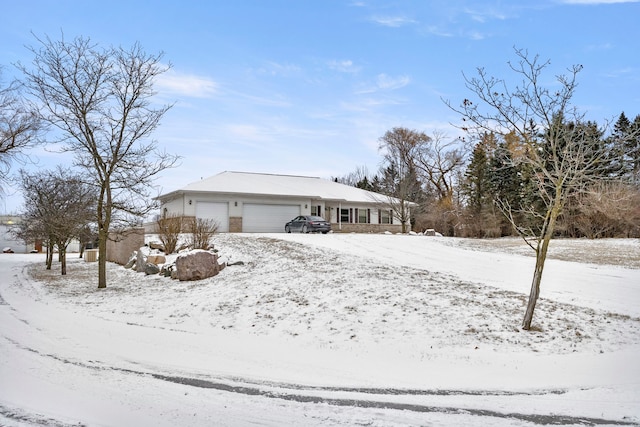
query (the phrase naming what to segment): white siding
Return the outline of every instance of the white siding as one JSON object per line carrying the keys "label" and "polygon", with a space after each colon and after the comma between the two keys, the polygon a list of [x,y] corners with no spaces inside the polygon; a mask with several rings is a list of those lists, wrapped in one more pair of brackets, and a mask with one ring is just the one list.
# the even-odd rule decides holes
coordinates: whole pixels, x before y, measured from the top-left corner
{"label": "white siding", "polygon": [[229,216],[228,211],[229,207],[227,202],[204,202],[198,201],[196,204],[196,209],[195,214],[196,218],[211,219],[215,220],[218,224],[218,232],[229,232]]}
{"label": "white siding", "polygon": [[286,223],[300,214],[300,205],[285,205],[263,204],[253,204],[245,203],[243,206],[243,232],[284,232],[284,227]]}
{"label": "white siding", "polygon": [[29,245],[26,245],[24,241],[18,240],[14,238],[10,231],[10,228],[4,225],[0,225],[0,253],[6,248],[11,248],[14,252],[19,253],[25,253],[29,252]]}

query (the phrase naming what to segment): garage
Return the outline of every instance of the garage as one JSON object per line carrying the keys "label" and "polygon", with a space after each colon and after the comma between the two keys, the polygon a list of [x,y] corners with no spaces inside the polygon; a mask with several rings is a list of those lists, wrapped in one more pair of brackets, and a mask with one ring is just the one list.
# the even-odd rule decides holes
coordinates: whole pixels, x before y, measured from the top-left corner
{"label": "garage", "polygon": [[300,205],[253,204],[243,204],[243,232],[284,232],[284,224],[300,214]]}
{"label": "garage", "polygon": [[228,203],[224,202],[196,202],[196,207],[195,214],[196,218],[211,219],[218,223],[218,232],[229,232],[229,222]]}

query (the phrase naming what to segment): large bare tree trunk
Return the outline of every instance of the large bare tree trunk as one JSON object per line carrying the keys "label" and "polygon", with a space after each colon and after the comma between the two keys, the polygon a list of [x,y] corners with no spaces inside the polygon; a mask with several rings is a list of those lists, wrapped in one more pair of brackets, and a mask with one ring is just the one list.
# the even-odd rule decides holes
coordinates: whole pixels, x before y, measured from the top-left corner
{"label": "large bare tree trunk", "polygon": [[50,237],[48,244],[47,242],[46,266],[46,270],[51,270],[52,267],[54,248],[52,243],[50,243],[51,239]]}
{"label": "large bare tree trunk", "polygon": [[99,232],[98,253],[98,288],[106,288],[107,284],[106,275],[106,253],[108,233],[103,229],[105,228],[100,228]]}
{"label": "large bare tree trunk", "polygon": [[61,275],[66,275],[67,273],[66,253],[66,248],[61,248],[59,249],[60,253],[61,271]]}

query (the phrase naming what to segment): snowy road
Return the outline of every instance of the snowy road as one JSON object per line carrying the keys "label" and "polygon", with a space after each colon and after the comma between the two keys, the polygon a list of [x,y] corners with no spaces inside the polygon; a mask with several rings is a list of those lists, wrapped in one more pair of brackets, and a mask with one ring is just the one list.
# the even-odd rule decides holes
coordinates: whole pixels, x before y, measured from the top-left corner
{"label": "snowy road", "polygon": [[[639,346],[634,344],[606,354],[540,355],[501,353],[487,350],[433,351],[422,361],[379,345],[312,347],[281,337],[254,335],[242,330],[173,327],[160,322],[146,324],[85,312],[80,304],[72,306],[48,299],[25,275],[24,264],[41,256],[15,255],[0,257],[0,425],[305,425],[530,425],[556,423],[575,425],[633,425],[639,421],[640,373],[637,362]],[[388,252],[399,248],[384,248],[382,242],[363,239],[340,240],[336,236],[286,236],[290,239],[307,239],[306,244],[327,244],[334,251],[349,243],[355,255],[368,248],[367,254],[397,265],[401,257],[390,259]],[[451,255],[459,262],[483,264],[477,260],[464,259],[469,251],[433,247],[432,253],[439,253],[441,270]],[[407,265],[421,262],[407,240],[402,258]],[[619,297],[607,297],[607,309],[631,312]],[[624,289],[628,282],[609,279],[615,288]],[[598,297],[594,291],[583,301],[587,306]],[[155,316],[150,307],[139,318]],[[632,287],[627,302],[637,301]]]}

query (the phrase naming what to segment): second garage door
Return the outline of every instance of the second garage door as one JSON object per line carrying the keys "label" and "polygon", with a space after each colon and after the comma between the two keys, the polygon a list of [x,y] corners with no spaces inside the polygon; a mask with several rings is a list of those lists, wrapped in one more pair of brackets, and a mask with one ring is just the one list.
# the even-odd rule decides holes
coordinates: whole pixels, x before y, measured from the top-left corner
{"label": "second garage door", "polygon": [[218,232],[229,232],[228,203],[209,202],[196,202],[196,217],[199,218],[215,220],[218,225]]}
{"label": "second garage door", "polygon": [[284,232],[284,227],[286,223],[300,214],[300,205],[280,205],[258,204],[243,204],[243,232]]}

